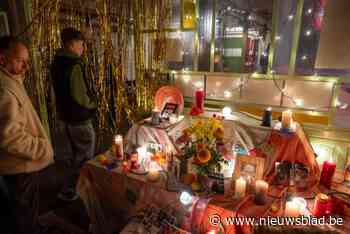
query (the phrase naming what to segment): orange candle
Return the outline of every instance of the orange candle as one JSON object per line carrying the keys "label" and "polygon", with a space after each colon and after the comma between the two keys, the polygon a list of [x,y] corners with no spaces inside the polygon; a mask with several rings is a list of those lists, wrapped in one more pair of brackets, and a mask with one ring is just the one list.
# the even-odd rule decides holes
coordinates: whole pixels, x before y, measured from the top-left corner
{"label": "orange candle", "polygon": [[114,139],[115,147],[115,155],[118,160],[122,160],[124,159],[123,144],[123,139],[122,135],[116,135]]}

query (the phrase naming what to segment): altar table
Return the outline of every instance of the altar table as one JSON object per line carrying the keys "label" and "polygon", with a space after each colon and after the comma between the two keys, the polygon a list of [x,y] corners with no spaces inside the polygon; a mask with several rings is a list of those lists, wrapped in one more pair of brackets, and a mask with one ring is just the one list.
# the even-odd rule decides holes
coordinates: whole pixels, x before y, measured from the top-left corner
{"label": "altar table", "polygon": [[[210,224],[210,218],[220,214],[222,220],[227,217],[239,216],[250,217],[279,216],[283,214],[283,205],[280,200],[281,191],[271,188],[268,194],[274,194],[274,196],[269,196],[266,205],[260,206],[255,205],[253,199],[253,195],[249,195],[242,199],[233,199],[232,193],[225,188],[225,195],[218,195],[202,198],[209,200],[201,215],[195,209],[189,212],[185,206],[180,203],[179,198],[179,193],[167,191],[165,184],[165,177],[154,183],[148,182],[145,176],[130,173],[124,174],[120,167],[109,170],[105,167],[95,160],[91,160],[82,167],[77,189],[87,209],[92,225],[93,234],[104,234],[119,233],[126,224],[136,215],[139,210],[147,205],[151,204],[164,209],[168,207],[176,210],[178,217],[182,217],[181,223],[183,224],[181,228],[192,233],[206,233],[210,230],[214,230],[218,231],[218,227],[214,226]],[[224,224],[220,231],[223,233],[253,233],[253,227],[246,225],[228,225]],[[347,224],[337,228],[338,233],[350,233],[349,222]],[[318,231],[323,230],[325,234],[327,231],[334,230],[335,227],[324,226],[317,227]],[[272,202],[280,206],[278,211],[274,214],[271,210]],[[309,208],[311,209],[313,201],[309,200]],[[315,187],[313,191],[320,192],[319,188]]]}
{"label": "altar table", "polygon": [[[216,195],[208,198],[208,204],[200,216],[194,210],[195,218],[191,217],[188,212],[179,201],[179,193],[167,191],[165,177],[156,183],[150,183],[143,176],[130,173],[124,174],[120,167],[109,170],[95,160],[91,160],[82,167],[77,189],[84,202],[91,220],[94,234],[103,234],[116,233],[136,215],[139,210],[149,203],[163,208],[170,206],[178,212],[179,217],[183,217],[183,229],[196,233],[205,233],[210,230],[217,230],[218,227],[211,226],[209,216],[219,214],[222,219],[231,216],[259,217],[268,215],[273,216],[281,215],[283,208],[280,201],[283,189],[270,188],[268,202],[262,206],[255,205],[251,195],[243,199],[233,200],[230,182],[226,180],[225,195]],[[236,112],[230,119],[224,121],[225,135],[224,139],[241,144],[253,157],[266,157],[265,178],[270,181],[275,161],[287,161],[303,163],[309,167],[313,180],[310,181],[309,192],[317,193],[321,191],[316,185],[316,181],[319,175],[319,169],[314,156],[313,151],[300,125],[294,134],[285,134],[269,128],[259,126],[260,121]],[[171,150],[175,153],[179,150],[175,142],[185,128],[195,119],[187,116],[184,120],[168,129],[159,129],[144,123],[135,124],[130,130],[125,138],[126,146],[126,151],[130,153],[134,148],[151,142],[171,146]],[[252,233],[253,227],[246,225],[224,225],[220,228],[226,233]],[[278,213],[271,213],[271,206],[274,202],[281,206]],[[205,117],[209,117],[213,113],[206,113]],[[321,229],[328,229],[327,225]]]}

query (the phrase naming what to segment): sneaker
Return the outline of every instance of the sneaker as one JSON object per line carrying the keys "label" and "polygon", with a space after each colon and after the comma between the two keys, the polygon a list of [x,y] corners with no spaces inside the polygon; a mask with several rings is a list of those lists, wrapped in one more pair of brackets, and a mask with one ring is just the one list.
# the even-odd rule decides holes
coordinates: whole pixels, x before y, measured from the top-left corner
{"label": "sneaker", "polygon": [[78,199],[79,197],[79,196],[75,191],[71,190],[67,191],[63,191],[58,194],[58,198],[61,200],[69,202],[70,201],[74,201]]}

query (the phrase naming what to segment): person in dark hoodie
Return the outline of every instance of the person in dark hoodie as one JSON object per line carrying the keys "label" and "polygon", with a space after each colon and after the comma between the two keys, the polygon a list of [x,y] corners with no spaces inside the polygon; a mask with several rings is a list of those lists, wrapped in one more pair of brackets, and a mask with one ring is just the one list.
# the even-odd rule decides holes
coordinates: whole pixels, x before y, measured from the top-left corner
{"label": "person in dark hoodie", "polygon": [[85,162],[93,157],[95,148],[95,133],[92,122],[95,115],[97,105],[95,95],[89,84],[87,77],[86,66],[82,58],[84,50],[84,38],[81,32],[72,28],[64,28],[61,33],[61,37],[63,48],[57,51],[51,66],[51,74],[55,96],[56,103],[56,107],[59,123],[64,130],[70,144],[72,151],[72,155],[64,160],[69,168],[69,172],[67,176],[67,180],[58,196],[61,200],[70,201],[74,200],[78,198],[75,188],[79,174],[79,170],[83,164]]}

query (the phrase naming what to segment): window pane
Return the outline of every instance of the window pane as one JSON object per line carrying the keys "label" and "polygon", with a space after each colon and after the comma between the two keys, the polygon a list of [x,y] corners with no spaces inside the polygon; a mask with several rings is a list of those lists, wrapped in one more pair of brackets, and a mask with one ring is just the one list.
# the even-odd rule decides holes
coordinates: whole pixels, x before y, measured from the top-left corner
{"label": "window pane", "polygon": [[193,61],[195,32],[182,32],[178,31],[180,32],[175,32],[167,33],[167,42],[166,59],[166,63],[167,69],[176,70],[182,70],[180,69],[189,70],[193,70]]}
{"label": "window pane", "polygon": [[198,70],[201,71],[210,71],[210,51],[212,31],[213,0],[199,0],[198,5],[199,3],[199,22],[198,27],[199,47]]}
{"label": "window pane", "polygon": [[350,45],[349,41],[350,35],[350,26],[349,28],[350,16],[349,12],[350,6],[350,0],[338,0],[336,1],[328,1],[324,8],[324,18],[319,14],[317,22],[322,22],[323,20],[318,52],[315,66],[316,68],[315,72],[320,75],[350,76]]}
{"label": "window pane", "polygon": [[297,1],[293,0],[284,0],[282,4],[281,0],[278,5],[278,10],[277,14],[278,16],[276,33],[275,42],[275,46],[273,66],[272,68],[276,73],[281,74],[288,74],[288,70],[290,61],[292,45],[293,37],[294,25],[297,3]]}
{"label": "window pane", "polygon": [[319,0],[305,0],[304,3],[302,18],[302,22],[299,40],[299,45],[296,60],[296,71],[295,71],[297,75],[312,75],[316,72],[314,71],[315,65],[320,38],[320,34],[322,25],[322,20],[324,13],[324,7],[325,1]]}
{"label": "window pane", "polygon": [[242,0],[223,0],[221,1],[216,1],[216,13],[215,30],[216,38],[215,45],[214,70],[220,72],[252,72],[256,71],[265,73],[267,69],[268,54],[268,50],[270,42],[270,37],[272,17],[273,0],[254,0],[250,1]]}

